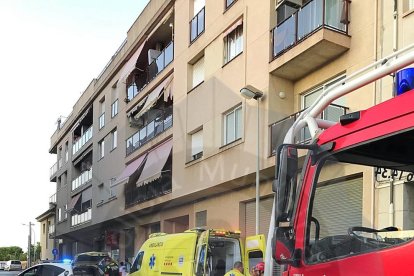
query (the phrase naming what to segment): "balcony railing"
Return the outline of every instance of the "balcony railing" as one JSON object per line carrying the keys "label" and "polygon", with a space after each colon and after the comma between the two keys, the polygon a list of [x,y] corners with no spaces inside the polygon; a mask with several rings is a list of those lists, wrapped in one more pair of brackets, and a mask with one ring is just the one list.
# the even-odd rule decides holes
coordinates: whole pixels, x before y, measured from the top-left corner
{"label": "balcony railing", "polygon": [[49,203],[56,203],[56,193],[54,194],[53,195],[49,197]]}
{"label": "balcony railing", "polygon": [[138,186],[127,187],[125,190],[125,206],[128,207],[160,196],[171,193],[172,190],[171,171],[162,171],[162,177],[147,184],[137,187]]}
{"label": "balcony railing", "polygon": [[173,61],[174,55],[174,44],[172,40],[164,49],[156,59],[149,65],[148,70],[148,83],[153,79],[162,71]]}
{"label": "balcony railing", "polygon": [[[287,132],[292,125],[303,110],[300,111],[289,116],[270,125],[271,143],[270,154],[272,155],[276,154],[278,146],[282,144],[285,136]],[[348,108],[346,107],[334,104],[330,104],[322,113],[320,117],[326,120],[335,122],[339,121],[340,116],[346,114]],[[295,143],[306,144],[310,142],[311,136],[307,127],[301,131],[300,136],[295,138]]]}
{"label": "balcony railing", "polygon": [[203,7],[194,17],[191,21],[190,24],[190,43],[191,43],[195,40],[204,32],[205,26],[205,8]]}
{"label": "balcony railing", "polygon": [[88,210],[82,213],[78,214],[72,214],[71,219],[71,226],[77,226],[86,222],[90,221],[92,217],[92,209],[88,209]]}
{"label": "balcony railing", "polygon": [[58,169],[58,163],[56,162],[50,169],[50,177],[52,177],[55,173],[56,175],[56,173]]}
{"label": "balcony railing", "polygon": [[285,20],[272,30],[273,42],[273,57],[277,57],[286,51],[286,50],[295,45],[316,31],[324,27],[347,34],[348,30],[347,16],[348,6],[348,1],[334,0],[312,0],[305,5],[290,17]]}
{"label": "balcony railing", "polygon": [[171,127],[173,123],[172,116],[172,107],[165,109],[163,114],[150,122],[126,140],[126,154],[127,156],[150,141],[152,139],[162,133],[166,130]]}
{"label": "balcony railing", "polygon": [[54,224],[50,224],[48,228],[48,233],[51,234],[55,233],[55,225]]}
{"label": "balcony railing", "polygon": [[90,128],[86,130],[86,132],[82,135],[80,139],[77,140],[74,144],[72,148],[72,153],[73,155],[77,153],[92,137],[93,134],[92,129],[93,129],[92,126]]}
{"label": "balcony railing", "polygon": [[164,49],[154,61],[152,61],[150,65],[146,68],[145,72],[138,76],[136,80],[129,84],[127,88],[127,100],[131,100],[138,95],[141,90],[145,87],[161,72],[174,60],[174,43],[172,40]]}
{"label": "balcony railing", "polygon": [[88,182],[92,179],[92,168],[91,168],[88,170],[83,172],[82,174],[72,181],[72,191],[80,187]]}

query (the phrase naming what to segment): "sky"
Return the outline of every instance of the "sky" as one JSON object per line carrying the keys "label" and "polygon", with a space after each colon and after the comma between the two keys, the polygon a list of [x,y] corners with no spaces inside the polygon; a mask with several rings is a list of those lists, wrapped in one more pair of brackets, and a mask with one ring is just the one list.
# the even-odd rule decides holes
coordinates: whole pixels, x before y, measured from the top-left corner
{"label": "sky", "polygon": [[0,170],[2,179],[0,183],[0,246],[20,246],[26,252],[29,229],[29,222],[36,223],[32,232],[32,240],[39,241],[40,227],[35,218],[47,210],[49,198],[56,190],[55,183],[50,182],[49,173],[50,167],[58,160],[55,154],[49,154],[50,138],[56,129],[56,122],[59,116],[68,116],[77,100],[93,78],[97,77],[126,37],[128,30],[149,0],[0,0],[0,90],[2,101],[0,109],[0,124],[2,129],[0,137]]}

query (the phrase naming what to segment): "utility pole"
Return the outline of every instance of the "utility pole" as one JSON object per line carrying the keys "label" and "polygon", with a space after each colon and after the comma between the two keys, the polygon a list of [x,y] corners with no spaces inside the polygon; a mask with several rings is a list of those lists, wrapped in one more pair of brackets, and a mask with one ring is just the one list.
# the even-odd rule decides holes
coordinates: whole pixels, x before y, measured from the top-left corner
{"label": "utility pole", "polygon": [[[28,243],[28,247],[27,258],[28,266],[29,268],[32,264],[31,251],[31,233],[32,231],[31,226],[35,224],[33,223],[31,223],[30,220],[28,225],[29,227]],[[35,252],[35,247],[34,249],[34,254]],[[27,224],[22,224],[25,225],[27,226]]]}

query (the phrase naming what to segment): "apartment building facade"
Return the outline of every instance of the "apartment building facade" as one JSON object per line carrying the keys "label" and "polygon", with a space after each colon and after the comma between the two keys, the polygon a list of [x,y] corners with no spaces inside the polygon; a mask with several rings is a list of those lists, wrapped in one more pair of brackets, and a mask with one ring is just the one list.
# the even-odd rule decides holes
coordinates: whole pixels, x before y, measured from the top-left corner
{"label": "apartment building facade", "polygon": [[[110,252],[116,260],[131,259],[151,232],[173,233],[196,227],[239,229],[245,237],[255,233],[255,184],[257,137],[259,131],[260,197],[260,232],[267,234],[273,198],[272,186],[276,148],[281,143],[285,132],[299,111],[309,106],[322,91],[383,56],[414,41],[409,27],[413,20],[413,2],[407,0],[398,5],[395,19],[391,1],[303,0],[151,0],[128,31],[127,38],[98,77],[92,81],[74,106],[73,111],[52,136],[50,153],[57,155],[57,163],[52,167],[50,180],[57,183],[55,236],[61,257],[69,257],[82,251],[101,250]],[[389,186],[373,186],[372,171],[359,171],[350,169],[345,180],[339,180],[351,204],[343,206],[331,198],[336,204],[326,206],[355,214],[352,219],[358,225],[382,227],[387,225]],[[345,113],[363,109],[393,96],[392,78],[388,78],[365,87],[328,107],[321,116],[334,121]],[[413,227],[409,215],[414,209],[408,203],[413,194],[408,184],[397,185],[395,193],[403,199],[393,215],[401,227]],[[260,100],[246,100],[240,94],[240,89],[251,84],[265,94]],[[304,132],[300,138],[307,142],[309,134]]]}
{"label": "apartment building facade", "polygon": [[42,260],[54,260],[55,256],[53,254],[53,250],[56,246],[55,241],[55,228],[56,206],[56,194],[49,197],[49,207],[46,211],[39,215],[36,219],[40,225],[40,238],[39,238],[41,250],[39,258]]}

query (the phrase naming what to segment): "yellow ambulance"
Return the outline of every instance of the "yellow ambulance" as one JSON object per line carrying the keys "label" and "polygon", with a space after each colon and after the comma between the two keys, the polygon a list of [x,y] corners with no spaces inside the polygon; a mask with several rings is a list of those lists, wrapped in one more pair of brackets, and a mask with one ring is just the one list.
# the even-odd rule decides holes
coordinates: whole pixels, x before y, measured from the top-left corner
{"label": "yellow ambulance", "polygon": [[223,276],[227,271],[231,270],[236,261],[242,261],[245,269],[244,275],[249,275],[251,268],[257,263],[263,260],[265,243],[264,235],[260,235],[246,238],[246,246],[243,245],[240,236],[240,232],[212,229],[205,230],[197,228],[188,230],[182,233],[172,234],[158,233],[150,235],[149,239],[145,241],[135,258],[131,268],[130,275],[135,276],[172,275],[195,276]]}

